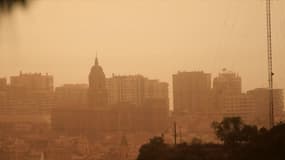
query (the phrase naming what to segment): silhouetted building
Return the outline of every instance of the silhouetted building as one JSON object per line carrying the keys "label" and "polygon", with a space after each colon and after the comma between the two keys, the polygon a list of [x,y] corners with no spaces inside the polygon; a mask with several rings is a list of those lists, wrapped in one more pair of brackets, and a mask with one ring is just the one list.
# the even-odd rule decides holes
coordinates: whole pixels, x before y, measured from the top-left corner
{"label": "silhouetted building", "polygon": [[168,104],[169,99],[168,96],[168,84],[157,80],[150,80],[140,75],[118,76],[113,75],[113,77],[107,79],[108,101],[110,105],[121,103],[128,103],[136,105],[142,105],[146,99],[158,99],[163,100]]}
{"label": "silhouetted building", "polygon": [[37,111],[47,111],[54,106],[53,93],[53,76],[46,74],[44,75],[40,73],[24,73],[20,72],[20,75],[16,76],[10,76],[10,84],[7,86],[5,91],[0,93],[0,100],[2,104],[1,109],[10,111],[11,110],[17,110],[18,113],[22,110]]}
{"label": "silhouetted building", "polygon": [[[213,95],[214,105],[213,112],[221,113],[223,117],[230,117],[237,116],[242,118],[246,123],[255,124],[259,126],[263,126],[268,127],[269,107],[269,90],[265,88],[256,89],[249,91],[245,94],[242,93],[242,82],[241,78],[238,74],[227,71],[222,72],[224,73],[220,73],[218,77],[214,78],[213,85]],[[274,89],[274,115],[277,122],[281,120],[283,115],[284,103],[283,90],[279,89]]]}
{"label": "silhouetted building", "polygon": [[55,103],[56,107],[86,107],[88,103],[88,95],[87,97],[88,89],[88,84],[65,84],[65,85],[58,87],[56,87],[55,92]]}
{"label": "silhouetted building", "polygon": [[105,82],[106,80],[105,75],[101,66],[99,64],[98,59],[96,56],[95,63],[94,65],[93,65],[89,74],[89,84],[88,95],[88,99],[89,107],[96,108],[103,107],[107,105],[107,91]]}
{"label": "silhouetted building", "polygon": [[[213,79],[213,87],[211,90],[211,75],[203,72],[179,72],[175,75],[173,75],[174,111],[175,115],[174,117],[177,122],[181,124],[187,129],[189,128],[190,132],[194,130],[204,132],[208,132],[212,130],[210,126],[213,121],[219,121],[223,119],[223,117],[240,117],[247,123],[254,123],[255,108],[255,104],[254,100],[251,95],[245,94],[242,93],[242,84],[241,77],[235,73],[225,70]],[[177,114],[178,113],[192,113],[190,114]]]}
{"label": "silhouetted building", "polygon": [[166,104],[169,105],[169,96],[168,87],[168,83],[164,82],[161,82],[157,80],[152,80],[146,79],[144,85],[144,100],[153,99],[155,99],[165,101]]}
{"label": "silhouetted building", "polygon": [[5,78],[0,78],[0,91],[3,90],[7,89],[7,79]]}
{"label": "silhouetted building", "polygon": [[73,85],[66,85],[56,89],[56,96],[57,104],[65,103],[68,107],[58,107],[53,110],[51,118],[52,126],[54,130],[68,134],[75,135],[84,134],[93,136],[97,133],[108,132],[134,132],[138,131],[147,132],[160,132],[166,129],[168,122],[169,103],[168,100],[168,87],[167,83],[162,83],[156,80],[149,80],[141,76],[114,76],[106,80],[105,75],[101,66],[99,66],[98,60],[96,57],[94,66],[91,69],[89,76],[89,87],[87,92],[88,105],[84,105],[83,99],[85,94],[85,86]]}
{"label": "silhouetted building", "polygon": [[205,73],[201,71],[202,72],[177,72],[179,73],[173,75],[173,87],[174,109],[174,113],[186,113],[195,114],[199,113],[203,114],[207,113],[208,109],[211,105],[210,101],[211,81],[211,74],[207,73]]}
{"label": "silhouetted building", "polygon": [[240,107],[237,105],[241,105],[243,100],[244,96],[242,96],[242,92],[241,90],[242,86],[241,82],[241,78],[238,74],[228,71],[224,70],[223,72],[219,74],[219,76],[214,78],[213,83],[213,88],[212,93],[213,103],[214,107],[212,108],[211,112],[221,113],[225,112],[225,103],[229,103],[228,101],[231,99],[236,102],[239,104],[232,104],[232,106],[236,106],[238,108]]}
{"label": "silhouetted building", "polygon": [[168,110],[163,102],[149,102],[144,105],[140,106],[136,106],[128,104],[119,104],[97,109],[89,108],[57,108],[53,110],[52,115],[52,128],[56,131],[65,133],[71,135],[76,135],[85,134],[91,136],[93,136],[99,133],[114,132],[160,132],[166,129],[168,124]]}
{"label": "silhouetted building", "polygon": [[243,121],[248,124],[253,124],[254,122],[255,110],[254,106],[255,104],[253,99],[250,95],[244,94],[239,94],[241,95],[225,96],[223,99],[222,105],[223,111],[223,117],[238,117],[242,118]]}
{"label": "silhouetted building", "polygon": [[108,103],[112,105],[113,104],[124,103],[128,103],[136,105],[139,105],[143,103],[144,97],[144,87],[145,79],[144,77],[140,75],[128,76],[117,76],[113,75],[113,77],[107,79],[108,100]]}
{"label": "silhouetted building", "polygon": [[7,87],[7,82],[6,78],[0,78],[0,109],[2,105],[3,106],[7,105],[8,100],[7,93],[8,95],[7,90],[8,85]]}
{"label": "silhouetted building", "polygon": [[241,78],[238,74],[228,71],[224,71],[217,76],[219,77],[214,78],[213,83],[213,89],[216,94],[221,95],[240,95],[242,92],[242,83]]}
{"label": "silhouetted building", "polygon": [[3,106],[7,106],[8,102],[8,98],[7,91],[0,90],[0,110]]}
{"label": "silhouetted building", "polygon": [[[259,126],[264,127],[268,127],[269,123],[269,98],[270,90],[267,88],[256,88],[258,89],[251,90],[246,93],[251,96],[253,98],[255,105],[254,104],[255,114],[254,119],[256,124]],[[281,89],[274,89],[273,91],[273,95],[274,113],[275,123],[277,123],[285,119],[283,118],[284,112],[284,99],[283,90]]]}
{"label": "silhouetted building", "polygon": [[53,78],[51,75],[45,74],[47,75],[43,75],[40,73],[29,73],[23,74],[21,71],[19,76],[11,76],[10,79],[10,86],[16,88],[22,88],[33,92],[38,91],[53,92]]}

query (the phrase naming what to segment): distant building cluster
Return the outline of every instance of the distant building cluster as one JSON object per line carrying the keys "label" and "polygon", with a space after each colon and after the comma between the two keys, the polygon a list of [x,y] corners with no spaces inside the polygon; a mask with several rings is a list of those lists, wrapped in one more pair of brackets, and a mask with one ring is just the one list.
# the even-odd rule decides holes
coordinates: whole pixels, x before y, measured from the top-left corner
{"label": "distant building cluster", "polygon": [[[238,74],[225,70],[213,79],[213,85],[211,82],[211,74],[202,72],[179,72],[173,75],[173,86],[174,108],[174,114],[178,117],[185,116],[196,117],[200,118],[206,116],[212,121],[221,119],[224,117],[241,117],[246,123],[255,124],[261,127],[263,126],[268,127],[269,107],[269,89],[265,88],[261,88],[247,91],[246,93],[242,93],[242,82],[241,78]],[[284,119],[284,104],[283,89],[273,89],[274,99],[274,108],[275,122],[278,122]]]}
{"label": "distant building cluster", "polygon": [[130,131],[140,131],[159,132],[167,127],[169,116],[168,84],[157,80],[151,80],[140,75],[116,76],[114,75],[110,78],[106,78],[102,68],[99,64],[97,57],[94,66],[91,68],[89,76],[89,84],[65,84],[54,89],[53,84],[53,78],[51,75],[38,73],[20,73],[19,75],[10,77],[10,83],[8,83],[6,78],[0,78],[0,118],[6,122],[29,122],[38,121],[37,113],[41,114],[50,113],[50,119],[48,120],[54,130],[74,135],[83,134],[91,134],[97,132]]}
{"label": "distant building cluster", "polygon": [[136,105],[141,105],[147,100],[155,99],[164,101],[167,105],[168,103],[168,84],[164,82],[161,82],[157,80],[150,80],[140,75],[120,76],[113,75],[113,77],[107,79],[106,82],[106,86],[108,94],[108,104],[128,103]]}
{"label": "distant building cluster", "polygon": [[0,78],[0,112],[15,110],[19,112],[22,110],[24,111],[28,110],[33,111],[40,111],[44,112],[51,109],[54,105],[53,94],[53,76],[46,74],[44,75],[40,73],[24,73],[20,72],[19,76],[10,76],[10,83],[8,83],[6,78]]}
{"label": "distant building cluster", "polygon": [[[96,57],[94,64],[91,68],[88,77],[89,84],[66,84],[54,88],[53,79],[52,75],[37,73],[21,73],[16,76],[11,76],[9,80],[5,78],[0,78],[0,119],[5,122],[10,120],[17,121],[17,117],[23,116],[18,120],[22,123],[21,118],[28,122],[34,120],[34,116],[29,116],[30,113],[36,114],[38,113],[51,115],[49,119],[45,118],[51,125],[51,129],[70,134],[80,134],[90,132],[102,132],[125,131],[132,132],[139,131],[160,132],[166,129],[171,121],[176,121],[182,126],[182,130],[190,131],[205,130],[210,127],[210,123],[215,120],[220,120],[224,117],[231,117],[236,116],[240,117],[247,123],[268,127],[269,118],[269,89],[265,88],[257,88],[246,92],[242,92],[242,78],[236,73],[224,70],[216,77],[212,78],[210,73],[206,73],[202,71],[184,72],[179,72],[173,75],[173,112],[169,110],[169,100],[168,83],[157,80],[150,79],[141,75],[116,75],[114,74],[110,77],[106,77],[102,67],[99,64],[98,58]],[[276,123],[280,121],[284,120],[284,97],[282,89],[273,89],[274,101],[274,115]]]}
{"label": "distant building cluster", "polygon": [[55,98],[56,106],[52,112],[52,125],[53,129],[72,135],[85,134],[93,135],[99,132],[113,132],[117,131],[132,132],[143,131],[152,132],[159,132],[167,128],[169,116],[168,84],[157,80],[150,80],[140,75],[118,76],[113,75],[111,78],[106,78],[102,68],[99,64],[97,57],[95,63],[92,67],[89,74],[89,85],[77,84],[64,85],[55,89]]}
{"label": "distant building cluster", "polygon": [[66,84],[62,86],[60,86],[55,88],[55,94],[54,92],[55,102],[56,108],[60,107],[61,108],[65,107],[69,108],[82,107],[86,106],[88,104],[87,99],[88,84]]}
{"label": "distant building cluster", "polygon": [[[188,142],[198,135],[205,140],[214,140],[211,125],[212,121],[219,121],[226,117],[241,117],[244,122],[261,127],[269,127],[269,98],[270,90],[266,88],[258,88],[242,92],[242,79],[238,74],[224,70],[216,77],[212,78],[210,73],[206,73],[202,71],[184,72],[179,72],[173,75],[173,111],[170,109],[168,83],[148,78],[141,75],[118,75],[106,76],[96,56],[95,64],[91,67],[88,77],[88,84],[65,84],[54,88],[53,75],[37,73],[21,73],[16,76],[12,76],[8,79],[0,77],[0,159],[16,159],[23,158],[27,159],[74,160],[88,159],[93,160],[108,160],[116,157],[120,160],[127,160],[136,159],[140,146],[147,141],[149,137],[161,134],[168,143],[173,143],[173,135],[179,135],[178,140]],[[275,124],[284,120],[284,97],[282,89],[273,89]],[[127,141],[125,135],[129,137],[131,141]]]}

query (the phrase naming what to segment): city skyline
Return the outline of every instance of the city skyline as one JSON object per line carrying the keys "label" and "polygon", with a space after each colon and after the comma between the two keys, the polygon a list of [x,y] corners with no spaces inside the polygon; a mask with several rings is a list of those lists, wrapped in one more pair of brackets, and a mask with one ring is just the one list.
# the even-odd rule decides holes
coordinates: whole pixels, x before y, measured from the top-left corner
{"label": "city skyline", "polygon": [[[209,84],[205,85],[209,87],[209,92],[215,90],[215,86],[214,85],[215,81],[220,75],[227,74],[232,74],[239,77],[240,79],[240,86],[239,91],[240,89],[240,94],[255,89],[259,89],[266,88],[268,87],[255,87],[251,89],[246,90],[242,90],[244,81],[243,82],[243,77],[242,77],[236,72],[234,72],[225,68],[223,68],[218,74],[217,76],[213,76],[212,73],[205,73],[206,74],[208,78]],[[19,73],[20,77],[21,75],[25,76],[33,75],[44,76],[48,76],[52,78],[52,84],[53,92],[55,92],[57,88],[63,87],[66,85],[85,85],[89,86],[90,80],[89,83],[64,83],[58,86],[54,85],[54,82],[56,78],[51,75],[48,73],[40,73],[42,72],[36,73],[28,72],[26,73],[22,71],[20,71]],[[168,96],[169,110],[174,110],[175,103],[174,101],[174,97],[175,97],[173,93],[174,91],[173,89],[174,77],[172,77],[171,82],[166,82],[167,84],[168,91]],[[112,76],[107,76],[105,77],[105,67],[107,66],[99,66],[100,70],[104,69],[103,74],[105,78],[110,81],[110,80],[114,78],[116,79],[122,77],[120,78],[129,77],[134,77],[138,76],[140,78],[148,78],[144,75],[140,74],[119,75],[117,75],[113,73]],[[204,74],[204,70],[200,71],[178,71],[170,75],[173,76],[176,74],[194,73],[195,74]],[[7,81],[4,83],[11,84],[11,80],[16,76],[12,75],[8,77],[4,77],[4,78]],[[97,54],[92,63],[96,65],[94,66],[98,66],[98,59]],[[165,83],[159,79],[150,79],[153,80],[157,80],[159,82]],[[1,75],[0,78],[3,78]],[[88,77],[87,74],[86,77]],[[195,92],[194,89],[193,92]],[[276,88],[279,89],[281,88]]]}
{"label": "city skyline", "polygon": [[[228,68],[221,68],[218,72],[214,73],[210,72],[208,72],[202,69],[198,70],[185,70],[187,69],[178,70],[172,73],[169,72],[170,81],[167,81],[167,82],[172,88],[173,75],[178,73],[189,72],[202,72],[209,73],[210,75],[210,79],[211,83],[210,87],[213,88],[213,82],[220,74],[225,73],[233,73],[241,77],[242,81],[241,90],[242,92],[246,92],[248,90],[256,88],[268,88],[268,86],[252,86],[252,88],[246,89],[245,90],[243,86],[245,81],[244,82],[243,76],[240,75],[238,71],[232,70]],[[68,84],[88,84],[88,77],[87,79],[85,74],[85,77],[86,81],[82,82],[71,81],[63,82],[59,84],[55,84],[56,80],[56,77],[52,74],[50,72],[40,71],[39,72],[27,71],[19,70],[17,73],[4,76],[0,74],[0,78],[2,78],[6,79],[8,84],[9,84],[11,80],[10,79],[14,77],[12,76],[19,75],[29,75],[35,74],[44,75],[48,75],[53,77],[54,88],[62,86]],[[115,76],[141,76],[150,77],[146,75],[141,73],[133,73],[125,74],[115,73],[111,71],[113,73],[109,75],[106,74],[106,78],[111,78]],[[164,81],[162,80],[164,79],[155,78],[151,78],[154,80]],[[104,74],[106,71],[104,69],[109,67],[103,65],[104,70]],[[274,88],[284,89],[285,88],[275,87]],[[97,56],[94,59],[96,62]],[[87,70],[87,74],[88,76],[88,72]]]}
{"label": "city skyline", "polygon": [[[218,2],[209,1],[205,2],[183,1],[179,3],[172,1],[156,1],[132,2],[125,0],[120,3],[98,2],[83,2],[78,6],[76,1],[68,2],[64,1],[55,3],[47,1],[40,1],[29,6],[29,10],[18,10],[6,17],[1,17],[2,24],[0,30],[1,35],[0,56],[0,67],[6,69],[0,70],[0,75],[7,76],[13,74],[17,74],[19,70],[37,72],[48,72],[56,77],[55,85],[58,86],[64,83],[86,83],[88,79],[84,76],[88,73],[86,69],[93,63],[88,60],[94,58],[97,49],[102,63],[105,67],[105,72],[108,77],[114,72],[124,75],[140,73],[144,75],[165,81],[172,82],[169,74],[181,70],[201,70],[217,74],[223,67],[234,71],[238,71],[241,76],[248,79],[243,85],[243,91],[256,87],[267,87],[266,34],[264,8],[264,3],[259,1],[228,1],[222,0]],[[285,88],[285,79],[283,63],[285,49],[283,43],[285,22],[282,20],[284,1],[273,2],[273,49],[274,54],[273,58],[274,84],[275,88]],[[70,76],[71,69],[74,76]],[[146,10],[151,11],[145,14]],[[51,8],[54,12],[50,13]]]}
{"label": "city skyline", "polygon": [[42,160],[173,160],[185,159],[206,160],[242,160],[246,159],[269,160],[279,160],[285,158],[285,72],[284,68],[285,50],[285,1],[268,0],[122,0],[0,0],[0,159],[11,160],[25,159]]}

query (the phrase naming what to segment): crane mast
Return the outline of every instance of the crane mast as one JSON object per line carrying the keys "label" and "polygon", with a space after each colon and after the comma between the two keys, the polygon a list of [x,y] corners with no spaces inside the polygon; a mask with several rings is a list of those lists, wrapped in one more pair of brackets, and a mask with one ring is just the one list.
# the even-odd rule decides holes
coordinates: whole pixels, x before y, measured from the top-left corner
{"label": "crane mast", "polygon": [[271,22],[271,0],[266,0],[266,11],[267,27],[267,48],[268,66],[268,71],[269,95],[269,128],[272,128],[274,125],[274,103],[273,98],[273,74],[274,76],[272,65],[272,39]]}

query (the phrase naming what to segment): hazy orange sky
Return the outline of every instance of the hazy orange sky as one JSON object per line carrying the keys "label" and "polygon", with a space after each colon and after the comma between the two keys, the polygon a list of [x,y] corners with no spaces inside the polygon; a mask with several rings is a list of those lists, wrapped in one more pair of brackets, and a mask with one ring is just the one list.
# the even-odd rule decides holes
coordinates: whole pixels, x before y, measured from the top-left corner
{"label": "hazy orange sky", "polygon": [[[223,67],[238,73],[242,76],[244,90],[267,86],[267,70],[265,14],[265,0],[260,0],[35,0],[27,10],[17,10],[10,15],[0,17],[0,78],[18,74],[20,70],[24,72],[48,72],[54,76],[56,86],[66,83],[87,83],[87,79],[90,68],[93,64],[96,53],[98,51],[100,63],[103,67],[106,75],[110,77],[112,73],[121,74],[142,74],[148,77],[162,80],[171,83],[171,75],[179,70],[184,71],[201,70],[212,73],[212,77],[216,76]],[[284,54],[285,48],[285,0],[275,0],[273,4],[273,49],[275,80],[275,87],[285,88]]]}

